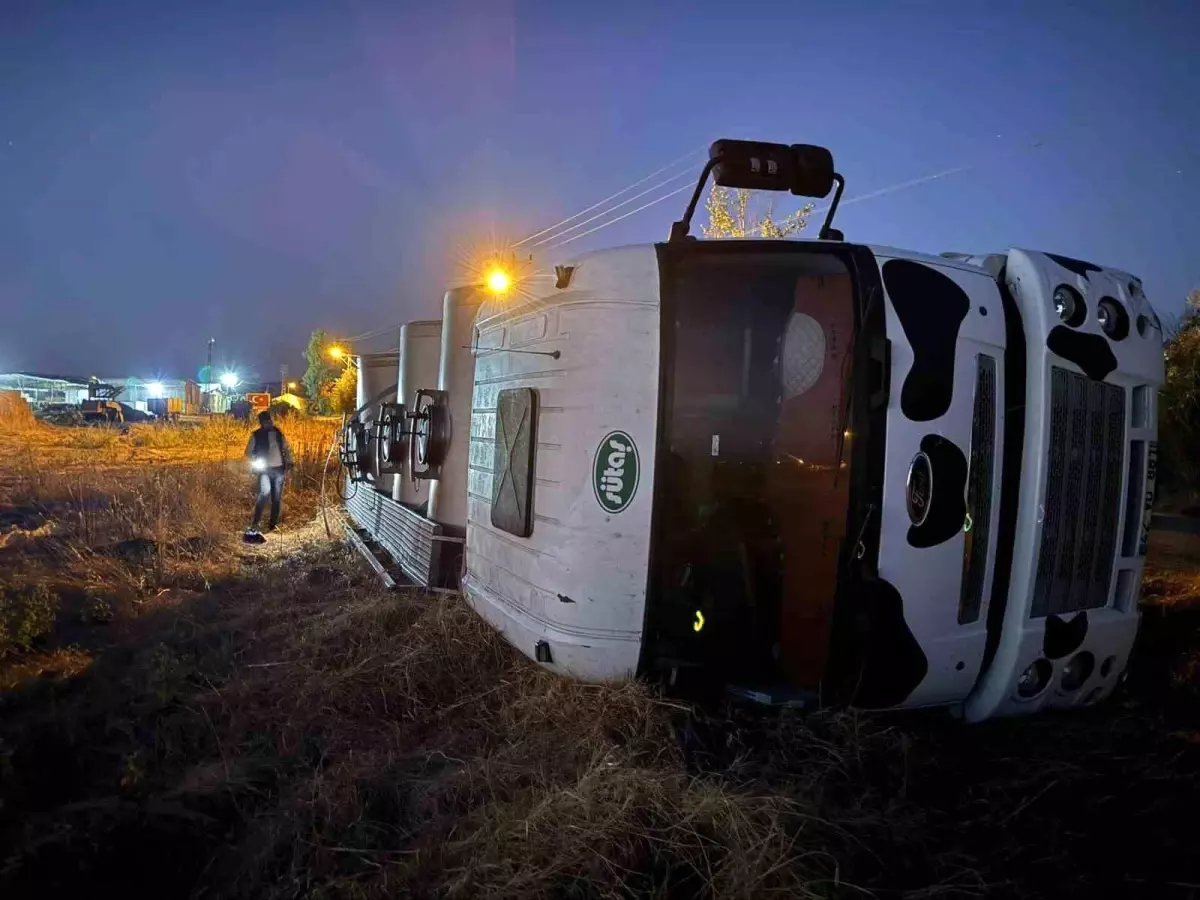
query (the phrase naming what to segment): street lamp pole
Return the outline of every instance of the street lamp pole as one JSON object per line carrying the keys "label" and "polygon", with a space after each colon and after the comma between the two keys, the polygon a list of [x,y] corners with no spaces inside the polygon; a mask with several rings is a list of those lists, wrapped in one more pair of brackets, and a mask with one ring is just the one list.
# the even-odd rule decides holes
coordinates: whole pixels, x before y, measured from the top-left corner
{"label": "street lamp pole", "polygon": [[211,412],[211,396],[213,348],[215,343],[215,338],[210,337],[207,347],[206,384],[210,389],[204,392],[204,412]]}

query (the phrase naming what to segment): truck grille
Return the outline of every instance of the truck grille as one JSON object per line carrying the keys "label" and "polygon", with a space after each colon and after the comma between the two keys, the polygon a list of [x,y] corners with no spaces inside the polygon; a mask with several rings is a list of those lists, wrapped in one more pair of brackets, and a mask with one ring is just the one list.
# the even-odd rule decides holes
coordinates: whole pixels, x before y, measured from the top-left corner
{"label": "truck grille", "polygon": [[1106,606],[1117,538],[1124,456],[1125,390],[1055,367],[1051,373],[1051,414],[1047,477],[1042,536],[1032,608],[1034,618]]}
{"label": "truck grille", "polygon": [[974,400],[967,497],[967,508],[971,523],[964,542],[963,578],[958,613],[958,624],[974,623],[980,617],[990,533],[995,445],[996,384],[995,358],[981,354],[976,357],[977,371]]}

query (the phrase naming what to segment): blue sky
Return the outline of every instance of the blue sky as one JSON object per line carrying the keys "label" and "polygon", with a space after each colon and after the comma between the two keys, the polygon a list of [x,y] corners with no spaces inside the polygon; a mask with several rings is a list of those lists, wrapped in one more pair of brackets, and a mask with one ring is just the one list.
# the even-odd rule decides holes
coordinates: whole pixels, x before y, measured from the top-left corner
{"label": "blue sky", "polygon": [[[1200,10],[1196,3],[893,3],[529,2],[506,0],[428,2],[43,2],[5,0],[0,11],[0,369],[155,375],[195,373],[213,336],[219,361],[271,378],[283,361],[298,375],[306,336],[315,326],[346,334],[434,313],[463,251],[494,235],[517,239],[550,224],[720,136],[830,146],[852,197],[941,171],[971,165],[967,171],[846,206],[838,221],[848,239],[934,252],[1034,246],[1138,273],[1161,311],[1177,310],[1189,288],[1200,286],[1200,115],[1200,66],[1194,65]],[[663,238],[687,199],[682,194],[570,245],[572,250]]]}

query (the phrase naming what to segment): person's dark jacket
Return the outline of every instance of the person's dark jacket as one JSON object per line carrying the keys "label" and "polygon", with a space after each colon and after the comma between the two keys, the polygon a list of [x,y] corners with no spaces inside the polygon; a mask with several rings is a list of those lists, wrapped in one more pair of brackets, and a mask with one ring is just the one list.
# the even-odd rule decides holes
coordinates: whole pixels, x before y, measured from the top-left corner
{"label": "person's dark jacket", "polygon": [[267,468],[287,470],[292,468],[294,463],[291,449],[283,433],[272,424],[257,429],[251,434],[244,456],[251,459],[260,458],[265,459]]}

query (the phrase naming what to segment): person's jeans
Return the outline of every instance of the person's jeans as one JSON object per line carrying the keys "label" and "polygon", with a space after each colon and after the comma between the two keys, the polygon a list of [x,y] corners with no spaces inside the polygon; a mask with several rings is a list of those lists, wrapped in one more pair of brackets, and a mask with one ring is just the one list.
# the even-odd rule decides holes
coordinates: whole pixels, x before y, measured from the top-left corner
{"label": "person's jeans", "polygon": [[261,473],[259,477],[259,489],[251,529],[257,529],[266,505],[269,499],[271,506],[271,512],[268,528],[275,528],[279,522],[281,507],[281,497],[284,480],[285,470],[281,468],[271,468]]}

